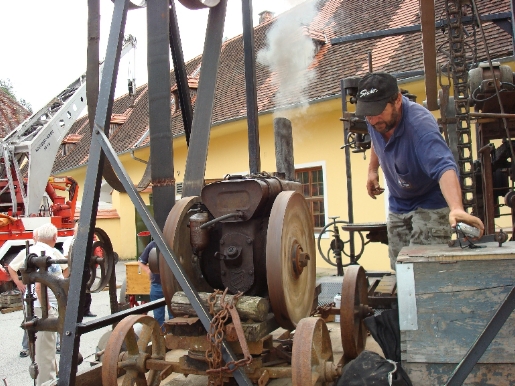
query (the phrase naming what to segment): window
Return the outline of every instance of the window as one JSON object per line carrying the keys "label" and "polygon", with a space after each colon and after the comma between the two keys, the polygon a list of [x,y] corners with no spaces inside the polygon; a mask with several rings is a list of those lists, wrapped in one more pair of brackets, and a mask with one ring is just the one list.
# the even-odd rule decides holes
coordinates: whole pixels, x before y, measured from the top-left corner
{"label": "window", "polygon": [[316,228],[321,228],[325,226],[324,188],[323,171],[321,166],[301,169],[296,170],[296,179],[301,183],[303,195],[306,199],[312,213],[314,226]]}

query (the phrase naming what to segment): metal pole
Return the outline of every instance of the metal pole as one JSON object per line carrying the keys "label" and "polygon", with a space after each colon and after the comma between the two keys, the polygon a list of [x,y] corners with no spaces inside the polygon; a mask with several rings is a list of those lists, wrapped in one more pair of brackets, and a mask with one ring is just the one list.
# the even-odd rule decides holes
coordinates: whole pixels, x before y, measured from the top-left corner
{"label": "metal pole", "polygon": [[[344,120],[344,147],[346,166],[347,197],[348,197],[347,203],[348,207],[348,220],[350,224],[354,223],[353,212],[352,182],[352,175],[350,147],[348,142],[348,138],[350,122]],[[355,247],[354,232],[349,230],[349,243],[351,264],[355,258]],[[346,92],[344,86],[344,81],[343,78],[340,82],[341,93],[342,103],[342,109],[343,113],[347,112],[347,107]],[[340,275],[344,275],[342,271]],[[338,272],[339,277],[340,273],[341,272]]]}
{"label": "metal pole", "polygon": [[[59,386],[75,385],[76,374],[80,339],[80,335],[77,331],[77,325],[82,318],[87,277],[85,273],[89,270],[89,262],[87,257],[91,256],[93,236],[101,184],[103,163],[104,159],[100,144],[92,139],[89,158],[84,191],[78,230],[73,253],[74,267],[79,268],[72,271],[68,296],[68,300],[61,343],[62,351],[60,359]],[[116,0],[114,8],[105,63],[102,78],[95,118],[95,130],[108,130],[113,102],[116,82],[129,0]]]}
{"label": "metal pole", "polygon": [[218,5],[210,9],[208,19],[208,23],[202,60],[195,112],[194,112],[190,145],[187,157],[183,186],[183,197],[192,196],[199,196],[204,185],[204,179],[209,141],[215,90],[220,57],[223,33],[227,4],[227,0],[221,0]]}
{"label": "metal pole", "polygon": [[252,4],[250,0],[242,0],[243,37],[244,47],[245,74],[246,88],[247,115],[248,133],[249,161],[249,168],[250,174],[255,174],[259,173],[261,169],[260,158],[259,128],[257,100],[255,52],[254,41],[254,32],[252,18]]}
{"label": "metal pole", "polygon": [[175,185],[173,159],[173,141],[170,126],[171,115],[170,106],[170,66],[168,53],[169,49],[169,0],[155,0],[147,2],[148,57],[147,55],[148,79],[149,115],[150,149],[151,177],[152,181],[152,194],[155,220],[162,230],[167,217],[175,202]]}

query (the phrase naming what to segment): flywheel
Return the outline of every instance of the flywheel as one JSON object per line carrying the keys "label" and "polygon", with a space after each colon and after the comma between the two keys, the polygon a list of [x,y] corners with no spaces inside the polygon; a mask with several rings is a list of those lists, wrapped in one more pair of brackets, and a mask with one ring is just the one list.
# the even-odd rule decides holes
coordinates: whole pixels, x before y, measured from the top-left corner
{"label": "flywheel", "polygon": [[[109,338],[102,360],[102,385],[107,386],[118,386],[118,381],[119,369],[126,370],[122,385],[154,386],[158,386],[161,382],[160,374],[161,368],[147,368],[147,359],[160,360],[165,360],[166,348],[164,339],[161,333],[161,329],[158,322],[150,316],[142,315],[129,315],[122,320],[115,328]],[[151,353],[147,353],[149,344],[151,345]]]}
{"label": "flywheel", "polygon": [[301,319],[309,316],[313,306],[316,277],[316,259],[314,231],[311,213],[303,195],[293,191],[284,191],[277,196],[272,207],[267,233],[266,252],[266,264],[268,288],[270,301],[275,317],[280,326],[289,330],[293,330]]}
{"label": "flywheel", "polygon": [[333,361],[333,354],[331,341],[328,329],[323,319],[319,318],[310,317],[303,319],[298,323],[293,340],[292,357],[291,370],[292,368],[292,384],[296,386],[307,386],[332,384],[337,375],[336,370],[336,366]]}
{"label": "flywheel", "polygon": [[[193,253],[190,241],[190,232],[189,223],[190,217],[196,212],[190,212],[193,206],[200,202],[200,197],[196,196],[182,198],[176,202],[168,216],[163,231],[164,238],[167,244],[179,261],[186,276],[197,291],[213,292],[213,290],[202,277],[198,267],[193,262]],[[159,271],[163,292],[167,305],[171,310],[171,301],[174,294],[181,289],[164,257],[160,253],[159,260]]]}
{"label": "flywheel", "polygon": [[366,317],[372,314],[372,310],[368,305],[368,283],[364,268],[358,265],[351,265],[345,271],[342,285],[340,315],[340,325],[342,345],[346,361],[354,359],[364,350],[366,344],[367,334],[367,329],[363,320]]}

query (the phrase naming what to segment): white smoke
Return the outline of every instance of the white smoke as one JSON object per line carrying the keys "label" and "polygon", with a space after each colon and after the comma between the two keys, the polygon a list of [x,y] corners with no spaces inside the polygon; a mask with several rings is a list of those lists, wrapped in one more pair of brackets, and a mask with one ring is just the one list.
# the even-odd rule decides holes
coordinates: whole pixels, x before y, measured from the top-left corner
{"label": "white smoke", "polygon": [[[291,101],[307,107],[307,88],[316,75],[314,69],[308,69],[313,60],[315,53],[315,45],[312,39],[306,34],[302,27],[308,27],[317,13],[316,2],[309,0],[281,15],[274,23],[268,32],[266,39],[266,47],[257,53],[258,62],[269,67],[278,90],[275,96],[275,106],[280,106]],[[300,3],[302,1],[290,1],[291,5]]]}

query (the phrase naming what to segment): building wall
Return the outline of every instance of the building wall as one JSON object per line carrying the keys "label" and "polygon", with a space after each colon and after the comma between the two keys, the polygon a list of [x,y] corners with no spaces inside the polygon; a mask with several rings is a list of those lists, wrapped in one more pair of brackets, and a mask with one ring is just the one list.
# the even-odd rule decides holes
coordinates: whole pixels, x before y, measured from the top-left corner
{"label": "building wall", "polygon": [[[273,119],[277,117],[287,117],[292,123],[294,147],[294,160],[296,168],[323,166],[326,197],[325,202],[326,216],[339,216],[339,220],[348,220],[348,199],[345,154],[341,147],[344,143],[341,99],[336,98],[309,105],[301,109],[286,109],[259,116],[259,125],[261,170],[271,173],[275,171],[275,157],[273,127]],[[247,126],[245,120],[239,120],[212,127],[205,175],[206,179],[221,179],[227,174],[248,173],[249,167],[248,159]],[[352,187],[354,223],[386,222],[385,194],[374,200],[369,197],[366,191],[366,184],[369,152],[365,153],[351,153]],[[135,209],[128,196],[129,195],[113,191],[113,205],[121,218],[100,220],[96,224],[108,232],[112,240],[114,248],[122,259],[131,259],[136,257],[136,248]],[[389,270],[389,260],[387,254],[387,246],[379,243],[371,243],[366,246],[359,263],[367,270]],[[174,175],[177,182],[183,182],[187,150],[185,137],[174,139]],[[127,171],[134,183],[138,183],[146,165],[131,158],[130,154],[125,154],[120,157]],[[425,89],[423,79],[406,83],[400,83],[400,87],[417,96],[417,102],[422,103],[425,97]],[[69,173],[80,183],[82,193],[84,189],[85,168],[81,168]],[[138,158],[149,159],[149,148],[137,150],[135,154]],[[496,225],[510,227],[510,220],[508,216],[496,220]],[[321,257],[317,255],[317,267],[330,267]],[[328,250],[330,238],[323,238],[321,245],[323,251]],[[359,238],[356,237],[356,253],[361,249]],[[342,240],[349,240],[348,233],[341,233]],[[148,203],[148,193],[142,193],[143,200]],[[349,112],[354,110],[354,105],[348,105]],[[434,111],[435,117],[439,117],[439,111]],[[344,263],[348,261],[348,257],[344,257]]]}

